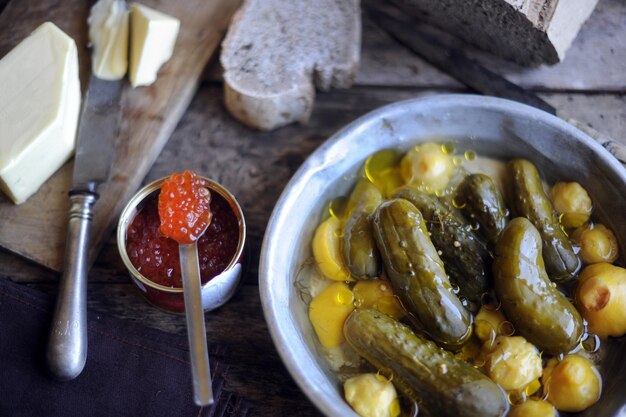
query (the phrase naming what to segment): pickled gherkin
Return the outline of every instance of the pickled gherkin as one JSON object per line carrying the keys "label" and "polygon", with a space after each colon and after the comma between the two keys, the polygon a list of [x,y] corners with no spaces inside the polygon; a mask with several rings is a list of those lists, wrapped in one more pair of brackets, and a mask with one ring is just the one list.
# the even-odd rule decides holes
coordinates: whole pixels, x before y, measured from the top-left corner
{"label": "pickled gherkin", "polygon": [[512,220],[503,231],[496,247],[493,267],[495,290],[506,316],[513,324],[516,331],[541,350],[551,354],[567,353],[575,347],[581,339],[584,328],[581,316],[575,308],[558,290],[550,281],[546,272],[542,255],[541,235],[529,220],[521,216]]}
{"label": "pickled gherkin", "polygon": [[420,328],[442,346],[454,349],[465,343],[471,334],[471,315],[454,293],[442,262],[428,235],[421,226],[424,220],[419,210],[409,201],[402,199],[394,199],[384,203],[375,211],[373,219],[374,235],[384,263],[386,273],[390,279],[395,294],[399,296],[404,306],[415,319]]}
{"label": "pickled gherkin", "polygon": [[479,227],[478,231],[490,244],[495,245],[500,234],[508,222],[508,211],[505,206],[502,195],[493,180],[487,175],[480,173],[468,175],[463,181],[458,188],[456,199],[463,202],[463,211],[470,220],[474,220],[478,223]]}
{"label": "pickled gherkin", "polygon": [[375,243],[372,230],[371,215],[382,202],[382,195],[378,188],[367,179],[363,179],[357,183],[348,202],[348,210],[349,216],[344,226],[343,242],[343,255],[352,276],[358,279],[366,279],[378,277],[381,269],[380,255]]}
{"label": "pickled gherkin", "polygon": [[421,416],[423,410],[428,415],[440,417],[501,417],[506,413],[508,406],[503,390],[485,375],[471,365],[454,357],[451,353],[438,347],[432,342],[414,333],[406,326],[375,310],[369,309],[358,309],[353,311],[344,324],[344,335],[349,344],[364,358],[376,368],[392,371],[392,382],[406,396],[419,403]]}
{"label": "pickled gherkin", "polygon": [[465,219],[447,207],[434,196],[427,195],[411,187],[404,187],[394,195],[398,198],[403,198],[415,205],[427,222],[431,239],[436,249],[441,252],[441,257],[451,281],[459,287],[461,295],[474,302],[480,301],[481,297],[488,289],[491,261],[490,255],[482,239],[474,233]]}
{"label": "pickled gherkin", "polygon": [[543,257],[548,275],[556,282],[565,282],[574,279],[581,266],[581,262],[574,250],[569,240],[561,228],[555,210],[545,192],[537,169],[531,162],[523,159],[517,159],[509,162],[507,166],[512,187],[511,193],[513,210],[515,215],[525,217],[536,227],[540,234],[543,242]]}

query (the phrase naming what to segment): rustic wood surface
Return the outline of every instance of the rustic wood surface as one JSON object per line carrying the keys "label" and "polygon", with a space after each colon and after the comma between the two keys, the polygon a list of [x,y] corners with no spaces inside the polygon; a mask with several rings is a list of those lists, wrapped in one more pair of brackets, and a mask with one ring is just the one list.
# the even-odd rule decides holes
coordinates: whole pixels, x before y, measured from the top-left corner
{"label": "rustic wood surface", "polygon": [[[205,79],[167,144],[143,181],[148,182],[177,170],[192,169],[222,183],[236,195],[243,207],[249,227],[250,265],[242,288],[232,301],[220,309],[205,316],[210,343],[223,345],[227,352],[226,361],[230,366],[225,388],[240,394],[251,403],[251,416],[319,416],[319,412],[301,392],[283,366],[270,338],[263,316],[258,291],[258,259],[264,230],[276,200],[291,176],[311,152],[342,126],[372,109],[391,102],[420,95],[447,92],[466,92],[462,87],[395,44],[367,23],[364,30],[363,59],[357,85],[351,89],[319,94],[310,123],[304,126],[294,125],[269,133],[255,132],[237,123],[224,111],[218,65],[214,62],[207,70]],[[621,0],[601,0],[597,10],[582,31],[588,42],[605,45],[617,52],[600,56],[594,53],[592,59],[603,59],[603,65],[593,66],[605,76],[599,77],[578,67],[564,70],[563,80],[555,75],[567,62],[556,68],[544,70],[529,70],[536,75],[521,79],[524,84],[541,92],[542,97],[569,116],[587,123],[626,144],[626,74],[624,70],[626,42],[626,19],[616,20],[615,14],[625,16],[626,6]],[[91,314],[109,314],[173,333],[184,334],[184,317],[165,313],[147,304],[131,284],[118,254],[114,237],[109,237],[89,274],[88,301]],[[52,294],[56,293],[58,274],[0,249],[0,277],[10,279]],[[503,73],[511,66],[500,63],[489,67]],[[577,56],[576,45],[583,48],[578,39],[569,56]],[[607,26],[611,26],[612,36],[605,39]],[[602,13],[608,7],[612,13]]]}
{"label": "rustic wood surface", "polygon": [[[192,98],[204,69],[212,54],[216,49],[240,0],[199,0],[180,2],[149,0],[144,3],[177,17],[182,22],[173,57],[162,68],[157,82],[153,86],[133,89],[126,82],[122,97],[122,120],[118,137],[113,139],[116,152],[112,163],[110,179],[98,189],[100,197],[95,208],[92,228],[91,253],[93,259],[110,231],[112,222],[135,191],[169,138]],[[57,271],[62,268],[69,201],[67,195],[71,185],[73,163],[69,162],[45,183],[40,190],[23,204],[16,206],[4,195],[0,195],[0,217],[4,220],[0,226],[0,246]],[[87,88],[90,67],[86,19],[89,11],[88,3],[82,0],[66,0],[62,2],[40,2],[29,0],[11,1],[0,16],[0,56],[2,56],[43,22],[50,19],[76,41],[79,53],[82,88]]]}

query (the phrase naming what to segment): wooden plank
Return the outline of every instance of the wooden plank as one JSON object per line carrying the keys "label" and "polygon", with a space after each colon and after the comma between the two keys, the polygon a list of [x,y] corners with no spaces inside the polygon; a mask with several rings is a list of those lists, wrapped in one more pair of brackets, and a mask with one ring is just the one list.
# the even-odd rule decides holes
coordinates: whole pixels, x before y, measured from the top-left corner
{"label": "wooden plank", "polygon": [[[544,66],[537,68],[526,68],[503,60],[466,46],[467,53],[488,68],[525,87],[538,90],[592,91],[609,92],[626,92],[626,4],[621,0],[601,0],[590,18],[584,25],[562,63],[554,66]],[[364,15],[363,30],[363,42],[361,63],[356,82],[364,86],[408,86],[438,88],[458,88],[458,84],[442,73],[392,40],[373,23],[368,17]],[[455,40],[455,45],[460,45],[459,41]]]}
{"label": "wooden plank", "polygon": [[[173,3],[163,0],[152,0],[145,3],[179,18],[182,24],[173,57],[161,70],[157,81],[152,87],[132,89],[127,86],[122,97],[123,113],[120,135],[114,141],[116,151],[110,179],[100,190],[101,197],[96,205],[92,235],[92,258],[111,229],[111,220],[117,216],[128,199],[135,191],[171,134],[194,94],[205,65],[216,48],[239,1],[219,0],[199,0]],[[71,185],[71,162],[58,171],[41,189],[24,204],[15,207],[5,196],[0,196],[0,245],[56,271],[62,267],[68,206],[67,193]],[[44,21],[51,20],[77,41],[81,65],[81,76],[84,88],[90,67],[87,45],[87,3],[81,0],[67,0],[62,3],[22,0],[11,2],[0,17],[0,55],[10,49]]]}

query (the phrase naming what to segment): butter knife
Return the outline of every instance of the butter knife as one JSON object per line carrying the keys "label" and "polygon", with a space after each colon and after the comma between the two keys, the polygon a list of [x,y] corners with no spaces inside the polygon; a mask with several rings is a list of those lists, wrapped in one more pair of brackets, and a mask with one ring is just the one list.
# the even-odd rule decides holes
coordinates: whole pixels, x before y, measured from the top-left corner
{"label": "butter knife", "polygon": [[460,50],[444,44],[432,34],[420,27],[420,22],[411,17],[409,11],[388,5],[383,5],[379,2],[369,2],[364,7],[377,25],[384,30],[397,41],[442,71],[448,74],[475,91],[488,95],[514,100],[540,109],[557,116],[568,122],[586,133],[609,151],[622,165],[626,166],[626,145],[616,141],[608,136],[577,120],[566,116],[534,93],[511,82],[484,67],[477,62],[469,58]]}
{"label": "butter knife", "polygon": [[72,186],[69,196],[71,204],[69,214],[64,263],[46,354],[49,369],[53,376],[60,380],[71,380],[78,376],[85,366],[87,354],[87,326],[86,295],[90,234],[94,205],[98,198],[98,185],[107,181],[114,151],[113,143],[118,134],[121,116],[120,108],[122,81],[104,81],[92,75],[83,105],[79,124],[73,174]]}

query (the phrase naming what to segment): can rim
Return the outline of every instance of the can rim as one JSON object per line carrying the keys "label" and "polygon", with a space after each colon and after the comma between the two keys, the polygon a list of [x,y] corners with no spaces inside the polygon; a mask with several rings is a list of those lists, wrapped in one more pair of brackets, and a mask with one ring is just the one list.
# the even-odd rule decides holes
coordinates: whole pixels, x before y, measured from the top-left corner
{"label": "can rim", "polygon": [[[118,221],[117,236],[117,242],[118,250],[125,266],[132,275],[143,284],[160,291],[171,293],[183,293],[183,287],[169,287],[158,284],[152,281],[140,273],[131,262],[126,249],[126,233],[137,211],[137,206],[149,196],[156,191],[160,189],[163,182],[170,177],[163,177],[148,184],[139,190],[129,201],[123,210]],[[238,220],[239,226],[239,236],[237,248],[229,263],[220,274],[232,268],[237,264],[243,253],[247,232],[246,224],[242,209],[235,197],[225,188],[220,184],[206,177],[200,177],[207,182],[207,184],[210,189],[219,193],[229,204]],[[204,288],[211,285],[215,278],[219,277],[219,273],[202,286]]]}

